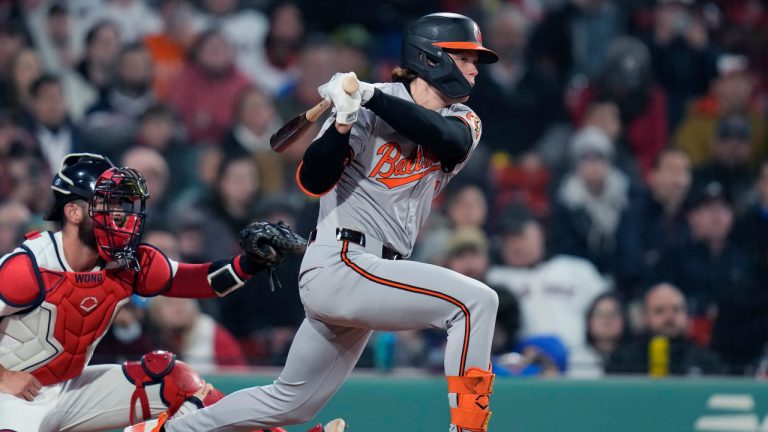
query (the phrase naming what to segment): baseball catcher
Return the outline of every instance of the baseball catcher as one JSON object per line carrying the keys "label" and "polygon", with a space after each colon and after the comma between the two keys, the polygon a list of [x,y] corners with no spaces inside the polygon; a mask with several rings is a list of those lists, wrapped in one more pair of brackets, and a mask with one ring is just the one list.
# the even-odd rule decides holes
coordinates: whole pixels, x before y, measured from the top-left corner
{"label": "baseball catcher", "polygon": [[169,352],[155,351],[123,364],[88,366],[94,348],[109,328],[119,309],[129,301],[131,295],[200,298],[223,296],[242,287],[253,274],[276,265],[285,254],[302,252],[304,240],[282,224],[255,223],[242,230],[243,254],[200,264],[185,264],[170,259],[154,246],[140,242],[144,228],[146,201],[149,197],[144,177],[137,170],[115,166],[106,157],[95,154],[67,154],[50,187],[56,200],[46,219],[59,223],[61,228],[55,232],[34,232],[16,249],[0,259],[0,429],[23,432],[90,431],[119,428],[166,413],[170,416],[195,410],[220,400],[224,395],[204,382],[199,373]]}

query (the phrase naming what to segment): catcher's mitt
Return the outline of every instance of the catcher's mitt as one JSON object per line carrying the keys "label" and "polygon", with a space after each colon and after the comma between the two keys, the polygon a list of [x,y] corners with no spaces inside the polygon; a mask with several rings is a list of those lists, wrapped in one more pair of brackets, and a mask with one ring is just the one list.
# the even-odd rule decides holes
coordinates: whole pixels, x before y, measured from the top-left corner
{"label": "catcher's mitt", "polygon": [[250,224],[240,231],[240,244],[243,250],[258,261],[267,265],[274,264],[282,260],[285,253],[302,253],[306,248],[307,240],[292,231],[289,227],[281,221],[276,224],[265,222],[255,222]]}
{"label": "catcher's mitt", "polygon": [[276,224],[265,222],[255,222],[248,225],[240,231],[240,244],[245,253],[259,263],[269,268],[271,289],[274,289],[274,285],[281,286],[274,272],[273,266],[281,261],[286,253],[302,253],[306,248],[307,240],[292,231],[288,225],[281,221]]}

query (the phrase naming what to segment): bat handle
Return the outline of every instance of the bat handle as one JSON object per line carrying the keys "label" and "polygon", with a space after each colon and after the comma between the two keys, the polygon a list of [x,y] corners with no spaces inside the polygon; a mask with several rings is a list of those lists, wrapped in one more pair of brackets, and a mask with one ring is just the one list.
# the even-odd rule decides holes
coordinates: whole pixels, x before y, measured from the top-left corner
{"label": "bat handle", "polygon": [[323,100],[317,104],[313,107],[306,111],[305,115],[307,120],[310,122],[314,122],[318,120],[320,116],[322,116],[332,105],[331,101]]}
{"label": "bat handle", "polygon": [[[314,123],[316,121],[331,107],[332,103],[326,100],[324,100],[308,110],[305,115],[307,120]],[[342,87],[347,94],[351,94],[358,90],[359,86],[359,82],[354,72],[351,72],[351,75],[346,76],[342,81]]]}

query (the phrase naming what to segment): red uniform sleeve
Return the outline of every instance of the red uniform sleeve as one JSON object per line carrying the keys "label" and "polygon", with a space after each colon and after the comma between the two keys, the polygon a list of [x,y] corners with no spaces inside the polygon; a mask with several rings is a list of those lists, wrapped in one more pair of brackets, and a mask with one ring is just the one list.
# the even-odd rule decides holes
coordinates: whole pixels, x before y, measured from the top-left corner
{"label": "red uniform sleeve", "polygon": [[243,256],[237,256],[231,259],[219,260],[210,263],[200,264],[179,264],[170,290],[163,295],[172,297],[205,298],[226,295],[241,287],[250,276],[248,272],[244,270],[244,266],[241,262]]}
{"label": "red uniform sleeve", "polygon": [[158,249],[146,243],[139,246],[138,255],[141,268],[138,282],[135,289],[137,294],[148,297],[159,295],[186,298],[208,298],[225,295],[232,291],[241,287],[250,276],[243,268],[241,262],[242,256],[200,264],[191,264],[179,263],[168,258]]}
{"label": "red uniform sleeve", "polygon": [[200,264],[191,264],[179,263],[178,268],[169,291],[161,293],[165,296],[171,297],[194,298],[211,298],[217,296],[209,283],[208,278],[210,263]]}

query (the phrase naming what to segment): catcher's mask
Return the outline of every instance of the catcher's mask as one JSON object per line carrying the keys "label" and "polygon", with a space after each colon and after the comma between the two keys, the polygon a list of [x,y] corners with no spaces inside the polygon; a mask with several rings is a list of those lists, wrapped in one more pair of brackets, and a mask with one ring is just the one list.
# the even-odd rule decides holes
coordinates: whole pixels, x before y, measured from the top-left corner
{"label": "catcher's mask", "polygon": [[131,168],[119,167],[113,167],[104,172],[95,182],[89,208],[89,214],[94,223],[94,232],[99,254],[104,260],[116,262],[119,267],[124,267],[133,270],[139,270],[139,264],[135,254],[144,229],[145,211],[146,201],[149,197],[145,180],[139,172]]}

